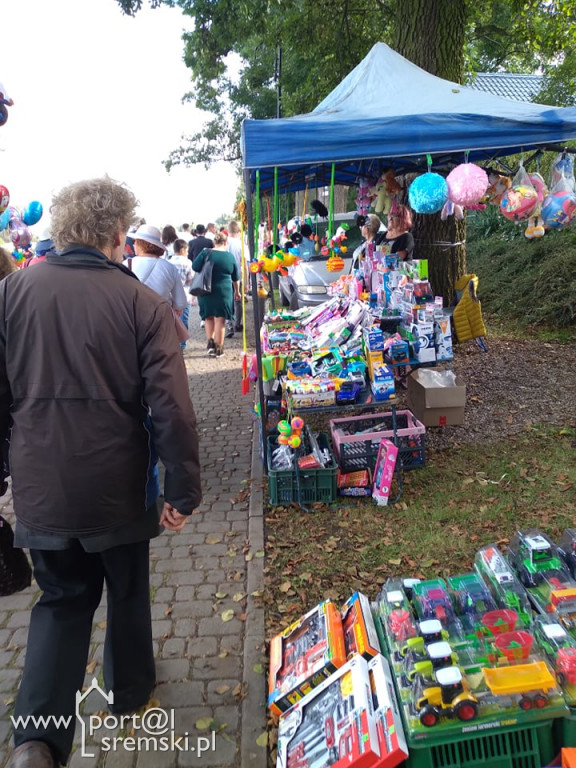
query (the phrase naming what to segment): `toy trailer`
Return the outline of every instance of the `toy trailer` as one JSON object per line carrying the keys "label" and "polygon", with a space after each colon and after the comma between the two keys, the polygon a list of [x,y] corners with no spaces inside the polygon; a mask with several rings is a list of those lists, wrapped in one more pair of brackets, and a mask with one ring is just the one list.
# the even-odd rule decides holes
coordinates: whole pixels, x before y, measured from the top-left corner
{"label": "toy trailer", "polygon": [[576,588],[554,590],[551,594],[550,599],[550,603],[558,615],[558,618],[562,625],[568,629],[573,629],[576,625]]}
{"label": "toy trailer", "polygon": [[556,682],[544,661],[539,661],[527,664],[496,668],[483,668],[484,679],[492,694],[496,696],[513,696],[520,695],[519,705],[521,709],[542,708],[548,703],[548,697],[544,694],[556,688]]}

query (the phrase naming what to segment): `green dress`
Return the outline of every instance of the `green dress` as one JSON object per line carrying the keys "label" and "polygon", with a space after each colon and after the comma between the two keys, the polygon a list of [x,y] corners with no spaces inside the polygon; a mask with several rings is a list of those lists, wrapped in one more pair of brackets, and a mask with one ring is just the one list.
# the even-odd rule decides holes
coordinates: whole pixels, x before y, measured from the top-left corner
{"label": "green dress", "polygon": [[233,283],[240,280],[238,267],[234,255],[227,251],[204,249],[197,255],[192,264],[192,268],[196,272],[201,271],[205,256],[209,255],[213,264],[212,279],[212,290],[209,295],[198,297],[200,318],[204,320],[208,317],[224,317],[228,320],[234,320],[234,300]]}

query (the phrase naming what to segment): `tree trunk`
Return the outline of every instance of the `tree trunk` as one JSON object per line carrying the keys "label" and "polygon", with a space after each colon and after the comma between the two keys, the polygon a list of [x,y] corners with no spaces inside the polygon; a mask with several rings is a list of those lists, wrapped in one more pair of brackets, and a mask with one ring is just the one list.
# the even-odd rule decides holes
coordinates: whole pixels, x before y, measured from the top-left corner
{"label": "tree trunk", "polygon": [[[418,66],[439,77],[457,82],[462,82],[464,71],[465,19],[465,0],[402,0],[396,7],[396,23],[395,50]],[[465,221],[454,221],[453,216],[443,223],[439,214],[423,214],[414,216],[415,258],[427,258],[429,262],[430,281],[435,294],[443,296],[446,304],[450,303],[453,297],[455,280],[466,272],[465,231]]]}

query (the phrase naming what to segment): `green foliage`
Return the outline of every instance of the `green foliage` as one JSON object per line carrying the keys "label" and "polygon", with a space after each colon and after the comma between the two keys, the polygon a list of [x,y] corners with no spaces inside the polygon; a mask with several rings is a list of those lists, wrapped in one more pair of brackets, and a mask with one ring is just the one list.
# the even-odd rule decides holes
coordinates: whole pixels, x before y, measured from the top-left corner
{"label": "green foliage", "polygon": [[497,317],[515,321],[520,326],[543,325],[558,328],[566,328],[576,325],[576,231],[573,226],[564,231],[550,231],[542,238],[528,241],[523,235],[524,229],[522,225],[517,226],[518,235],[512,241],[506,237],[510,227],[516,225],[505,222],[501,228],[483,236],[480,230],[468,241],[468,269],[479,276],[479,295],[484,311]]}
{"label": "green foliage", "polygon": [[[207,122],[199,133],[184,138],[184,145],[172,153],[166,166],[239,159],[240,126],[244,117],[269,118],[277,115],[277,86],[281,87],[281,109],[284,117],[311,111],[362,59],[376,41],[401,43],[402,50],[419,51],[417,62],[437,74],[458,79],[462,59],[461,40],[465,40],[463,61],[467,72],[488,71],[534,72],[540,69],[547,75],[546,88],[538,99],[560,104],[569,103],[575,91],[576,0],[488,0],[484,4],[473,0],[425,4],[425,22],[420,23],[422,1],[397,4],[391,1],[343,0],[147,0],[151,7],[166,5],[179,8],[193,20],[193,31],[184,34],[185,61],[191,72],[193,91],[184,98],[194,99],[198,107],[208,113]],[[133,15],[143,6],[145,0],[117,0],[123,12]],[[455,7],[459,14],[444,13]]]}

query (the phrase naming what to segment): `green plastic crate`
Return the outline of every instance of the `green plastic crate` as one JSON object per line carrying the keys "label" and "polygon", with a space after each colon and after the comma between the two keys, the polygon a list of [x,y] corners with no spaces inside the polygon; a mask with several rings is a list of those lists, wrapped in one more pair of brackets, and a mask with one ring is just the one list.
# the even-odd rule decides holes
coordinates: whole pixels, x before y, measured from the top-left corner
{"label": "green plastic crate", "polygon": [[448,743],[418,747],[409,742],[409,757],[405,764],[406,768],[540,768],[549,764],[556,755],[557,751],[554,747],[553,728],[554,721],[550,720],[524,727],[505,729],[453,739]]}
{"label": "green plastic crate", "polygon": [[337,473],[338,469],[331,450],[328,438],[325,434],[319,434],[318,439],[319,448],[330,450],[330,463],[327,467],[320,469],[299,469],[300,499],[298,497],[298,481],[294,470],[272,470],[271,465],[271,453],[278,446],[274,437],[268,437],[268,473],[270,504],[275,505],[289,504],[293,501],[299,501],[303,504],[318,502],[330,503],[337,500]]}
{"label": "green plastic crate", "polygon": [[560,752],[562,747],[576,747],[576,708],[570,708],[570,714],[564,718],[560,718],[555,721],[554,732],[555,744],[556,752]]}

